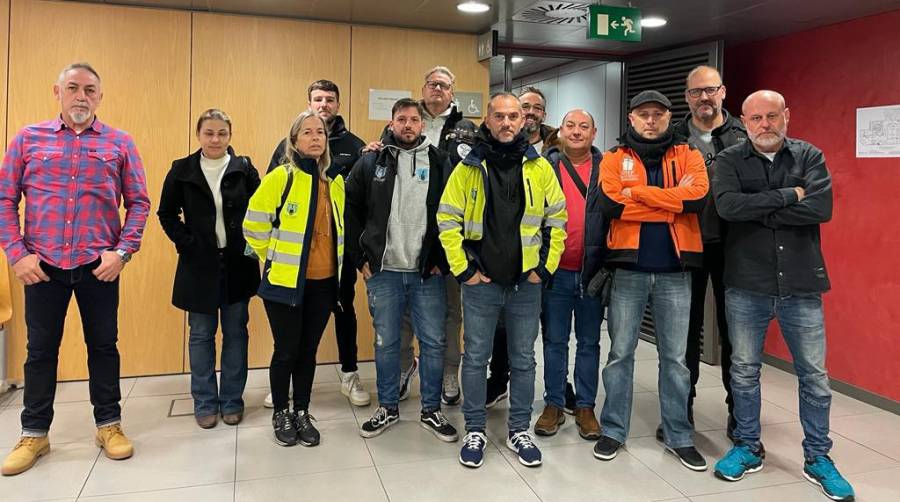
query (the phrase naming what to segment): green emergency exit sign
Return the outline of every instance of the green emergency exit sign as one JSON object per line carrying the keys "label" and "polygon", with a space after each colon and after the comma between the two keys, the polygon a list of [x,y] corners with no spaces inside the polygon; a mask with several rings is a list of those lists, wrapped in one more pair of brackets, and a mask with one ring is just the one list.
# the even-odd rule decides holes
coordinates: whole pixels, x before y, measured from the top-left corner
{"label": "green emergency exit sign", "polygon": [[640,10],[635,8],[615,7],[600,5],[590,5],[590,12],[588,38],[636,42],[641,41],[641,17]]}

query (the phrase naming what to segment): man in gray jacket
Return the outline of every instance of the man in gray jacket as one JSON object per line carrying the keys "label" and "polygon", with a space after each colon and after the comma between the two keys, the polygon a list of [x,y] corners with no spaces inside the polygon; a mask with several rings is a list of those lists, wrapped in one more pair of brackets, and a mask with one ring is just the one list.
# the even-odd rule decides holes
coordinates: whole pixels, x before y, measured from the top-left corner
{"label": "man in gray jacket", "polygon": [[420,420],[422,426],[444,441],[451,442],[458,440],[458,433],[441,412],[441,392],[446,344],[445,323],[447,312],[447,299],[444,274],[448,269],[445,255],[438,239],[436,212],[450,169],[448,157],[422,135],[424,113],[420,103],[407,98],[397,101],[392,110],[392,121],[381,152],[367,152],[351,171],[346,188],[347,251],[366,281],[369,307],[375,330],[375,356],[379,405],[372,417],[360,426],[360,434],[367,438],[379,435],[399,420],[401,324],[404,312],[408,310],[420,348],[422,410]]}

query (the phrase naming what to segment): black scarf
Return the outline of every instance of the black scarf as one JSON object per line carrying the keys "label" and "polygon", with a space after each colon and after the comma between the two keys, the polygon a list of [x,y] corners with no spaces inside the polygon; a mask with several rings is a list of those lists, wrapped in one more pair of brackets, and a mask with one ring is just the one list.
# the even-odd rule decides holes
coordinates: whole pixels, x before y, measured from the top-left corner
{"label": "black scarf", "polygon": [[675,139],[671,126],[661,135],[658,138],[652,139],[645,138],[641,136],[630,126],[629,126],[624,137],[624,144],[633,150],[639,157],[646,168],[651,169],[658,169],[661,165],[662,158]]}
{"label": "black scarf", "polygon": [[484,123],[480,126],[480,131],[483,137],[484,156],[490,166],[505,170],[522,163],[523,156],[529,145],[527,138],[521,131],[514,138],[510,143],[502,143],[493,137]]}

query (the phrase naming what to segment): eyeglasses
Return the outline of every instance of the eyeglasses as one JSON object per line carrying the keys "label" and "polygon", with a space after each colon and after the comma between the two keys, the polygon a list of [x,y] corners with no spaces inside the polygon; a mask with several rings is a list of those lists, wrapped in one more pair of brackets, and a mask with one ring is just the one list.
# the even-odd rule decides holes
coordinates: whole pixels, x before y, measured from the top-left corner
{"label": "eyeglasses", "polygon": [[536,112],[541,112],[545,111],[545,109],[542,105],[536,104],[532,105],[528,103],[525,103],[521,105],[522,109],[527,112],[528,111],[533,110]]}
{"label": "eyeglasses", "polygon": [[425,84],[427,88],[434,90],[436,89],[441,90],[450,90],[452,85],[451,84],[438,81],[429,81]]}
{"label": "eyeglasses", "polygon": [[704,93],[708,96],[713,96],[724,86],[720,85],[718,86],[714,86],[708,87],[687,89],[687,94],[693,98],[699,98]]}

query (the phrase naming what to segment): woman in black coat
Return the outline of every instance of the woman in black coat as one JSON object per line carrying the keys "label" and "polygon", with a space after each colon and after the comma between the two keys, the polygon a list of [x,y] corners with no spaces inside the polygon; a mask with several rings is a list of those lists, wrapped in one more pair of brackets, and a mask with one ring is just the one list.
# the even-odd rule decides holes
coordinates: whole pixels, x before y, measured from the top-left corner
{"label": "woman in black coat", "polygon": [[[248,247],[242,233],[242,223],[250,197],[261,183],[258,172],[247,157],[236,156],[229,145],[231,138],[231,119],[221,110],[209,109],[200,116],[196,130],[201,149],[185,158],[174,161],[164,183],[157,213],[164,231],[173,242],[179,255],[173,290],[173,305],[188,312],[190,331],[189,343],[191,382],[195,419],[201,428],[214,428],[221,412],[225,424],[235,425],[242,420],[244,405],[242,397],[247,377],[248,359],[248,302],[257,290],[260,280],[259,264],[255,255]],[[215,337],[220,314],[223,334],[221,361],[221,386],[217,390]]]}

